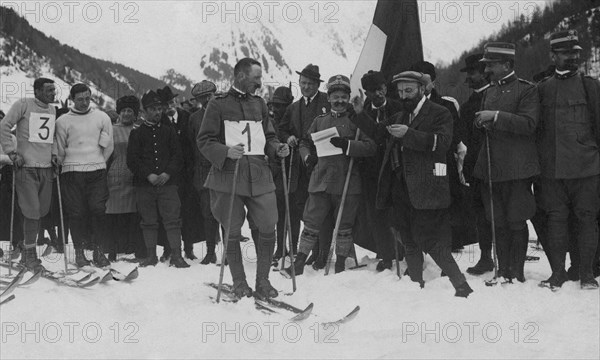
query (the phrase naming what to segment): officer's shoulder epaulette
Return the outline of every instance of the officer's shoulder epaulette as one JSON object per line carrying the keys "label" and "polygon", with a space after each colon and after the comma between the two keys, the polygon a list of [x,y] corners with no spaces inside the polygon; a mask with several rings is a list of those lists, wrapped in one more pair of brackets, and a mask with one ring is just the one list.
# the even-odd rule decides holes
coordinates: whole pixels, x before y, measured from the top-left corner
{"label": "officer's shoulder epaulette", "polygon": [[519,82],[533,86],[534,86],[536,85],[532,82],[524,79],[518,78],[518,80]]}
{"label": "officer's shoulder epaulette", "polygon": [[331,114],[329,113],[331,112],[325,112],[327,113],[320,114],[315,117],[317,118],[324,117]]}
{"label": "officer's shoulder epaulette", "polygon": [[538,86],[543,83],[547,81],[553,77],[553,75],[549,75],[551,76],[547,76],[543,78],[538,82]]}
{"label": "officer's shoulder epaulette", "polygon": [[214,99],[221,99],[225,98],[230,94],[227,92],[223,92],[219,93],[215,93],[214,95]]}
{"label": "officer's shoulder epaulette", "polygon": [[595,77],[591,75],[586,74],[585,76],[584,74],[584,78],[588,78],[594,80],[599,80],[599,78],[597,77]]}

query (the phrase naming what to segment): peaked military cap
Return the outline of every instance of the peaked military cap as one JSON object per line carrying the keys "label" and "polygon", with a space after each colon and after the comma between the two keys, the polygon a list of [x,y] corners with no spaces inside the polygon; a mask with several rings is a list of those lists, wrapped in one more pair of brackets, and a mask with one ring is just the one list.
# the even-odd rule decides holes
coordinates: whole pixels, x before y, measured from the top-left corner
{"label": "peaked military cap", "polygon": [[550,39],[551,51],[561,51],[582,50],[582,48],[579,44],[578,33],[576,30],[564,30],[566,31],[561,31],[551,34]]}
{"label": "peaked military cap", "polygon": [[350,93],[351,91],[350,81],[349,78],[343,75],[335,75],[330,78],[327,84],[327,93],[329,94],[335,91],[339,90],[344,91]]}
{"label": "peaked military cap", "polygon": [[499,42],[491,42],[484,45],[484,57],[479,61],[484,62],[491,62],[511,60],[515,59],[516,48],[515,44],[511,43]]}

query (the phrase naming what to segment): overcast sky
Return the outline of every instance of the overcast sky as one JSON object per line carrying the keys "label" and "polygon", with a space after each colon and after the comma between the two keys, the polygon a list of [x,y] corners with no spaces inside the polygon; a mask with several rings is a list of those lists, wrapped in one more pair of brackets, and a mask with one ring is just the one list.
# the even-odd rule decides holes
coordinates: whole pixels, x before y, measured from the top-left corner
{"label": "overcast sky", "polygon": [[[339,26],[364,26],[366,32],[371,23],[376,0],[362,1],[312,1],[138,1],[31,1],[0,1],[3,6],[12,7],[25,17],[32,25],[45,33],[92,56],[121,63],[133,67],[143,57],[148,65],[140,70],[159,77],[167,65],[151,64],[155,55],[168,47],[174,56],[189,56],[203,50],[194,48],[194,40],[186,31],[186,25],[204,23],[223,31],[228,31],[231,21],[250,22],[258,20],[265,22],[273,21],[282,27],[294,25],[294,20],[313,22],[315,31],[328,28],[323,23],[329,20],[336,21]],[[463,52],[474,46],[483,38],[499,30],[503,24],[523,14],[527,16],[532,13],[536,5],[542,7],[546,6],[547,1],[518,1],[512,0],[490,1],[426,1],[419,1],[422,35],[426,59],[435,63],[449,63]],[[298,18],[296,8],[304,9]],[[360,18],[348,14],[363,14]]]}

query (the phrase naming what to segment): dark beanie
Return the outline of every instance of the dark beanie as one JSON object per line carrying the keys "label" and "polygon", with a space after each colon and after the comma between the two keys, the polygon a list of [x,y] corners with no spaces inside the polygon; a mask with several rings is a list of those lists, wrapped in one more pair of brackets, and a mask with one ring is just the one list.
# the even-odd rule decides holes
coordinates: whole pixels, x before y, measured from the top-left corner
{"label": "dark beanie", "polygon": [[369,70],[361,79],[361,84],[363,89],[369,91],[373,91],[379,88],[381,85],[386,83],[385,78],[382,73],[377,71]]}
{"label": "dark beanie", "polygon": [[118,99],[117,101],[116,110],[119,115],[123,109],[127,108],[131,108],[134,112],[136,117],[137,117],[140,109],[140,104],[139,100],[136,96],[132,95],[127,95],[129,96],[124,96]]}
{"label": "dark beanie", "polygon": [[411,71],[415,71],[430,75],[432,83],[436,78],[436,72],[435,67],[432,63],[425,61],[419,61],[411,66],[410,69]]}
{"label": "dark beanie", "polygon": [[288,105],[292,103],[294,98],[292,94],[292,92],[290,88],[285,86],[282,86],[275,89],[271,102],[274,103],[284,104]]}

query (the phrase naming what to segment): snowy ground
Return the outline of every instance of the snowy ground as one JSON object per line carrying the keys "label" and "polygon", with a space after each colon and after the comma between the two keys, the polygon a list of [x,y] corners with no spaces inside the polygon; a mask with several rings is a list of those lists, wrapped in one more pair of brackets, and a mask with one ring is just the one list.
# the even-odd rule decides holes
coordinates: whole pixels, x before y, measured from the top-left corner
{"label": "snowy ground", "polygon": [[[394,271],[376,272],[372,253],[358,249],[359,262],[369,264],[366,268],[326,277],[310,268],[298,280],[298,291],[291,297],[282,294],[291,290],[291,281],[273,272],[272,284],[281,291],[280,298],[301,308],[314,301],[314,315],[300,324],[290,323],[287,315],[266,315],[257,311],[249,298],[237,304],[214,304],[210,298],[217,293],[203,283],[218,281],[219,267],[212,265],[204,266],[195,261],[190,269],[174,269],[162,263],[153,268],[140,269],[140,277],[130,283],[109,282],[86,289],[74,289],[42,279],[30,287],[15,290],[16,299],[0,309],[1,334],[0,358],[79,358],[93,359],[190,358],[241,358],[254,359],[277,358],[483,358],[492,359],[515,358],[598,359],[600,352],[599,291],[580,291],[579,283],[569,282],[557,293],[537,287],[538,282],[548,277],[549,267],[543,253],[530,249],[530,255],[542,256],[541,262],[526,264],[527,283],[504,287],[486,287],[483,282],[491,273],[481,277],[466,276],[475,292],[467,299],[457,299],[447,278],[440,278],[440,269],[427,257],[425,274],[426,286],[422,289],[406,277],[398,280]],[[359,314],[352,322],[324,330],[320,323],[337,319],[356,305],[362,306]],[[478,261],[478,247],[471,246],[455,256],[462,271]],[[247,279],[254,279],[255,269],[253,244],[245,244]],[[63,258],[51,258],[43,263],[48,267],[61,269]],[[204,243],[196,244],[196,254],[204,254]],[[125,268],[132,265],[121,261],[114,266]],[[229,272],[226,268],[225,281],[231,283]],[[7,274],[2,267],[0,275]]]}

